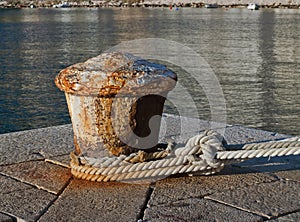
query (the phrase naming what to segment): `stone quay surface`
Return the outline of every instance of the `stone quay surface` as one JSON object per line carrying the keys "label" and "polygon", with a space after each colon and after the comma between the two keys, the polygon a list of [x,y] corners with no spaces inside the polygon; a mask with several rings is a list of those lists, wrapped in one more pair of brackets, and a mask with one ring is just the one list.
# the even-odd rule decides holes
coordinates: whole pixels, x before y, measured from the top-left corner
{"label": "stone quay surface", "polygon": [[[58,126],[5,134],[0,135],[0,221],[126,221],[144,222],[149,221],[270,221],[300,221],[300,155],[274,158],[261,158],[227,166],[219,173],[210,176],[181,174],[150,183],[139,184],[115,182],[101,183],[85,181],[72,178],[69,167],[69,153],[74,150],[73,135],[71,125]],[[188,127],[181,133],[180,117],[164,114],[162,119],[161,142],[171,139],[177,142],[182,142],[202,130],[210,128],[211,122],[188,118],[183,118]],[[227,125],[225,129],[225,138],[228,144],[239,144],[282,139],[290,136],[286,135],[248,128],[237,125]]]}

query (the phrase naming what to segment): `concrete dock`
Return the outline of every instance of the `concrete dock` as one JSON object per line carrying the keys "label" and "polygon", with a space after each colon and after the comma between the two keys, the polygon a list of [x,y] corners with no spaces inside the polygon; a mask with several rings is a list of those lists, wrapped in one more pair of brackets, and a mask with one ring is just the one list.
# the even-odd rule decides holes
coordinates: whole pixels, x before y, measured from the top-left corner
{"label": "concrete dock", "polygon": [[[73,136],[71,124],[52,127],[5,134],[0,135],[0,221],[108,221],[137,221],[141,222],[152,221],[276,221],[300,221],[300,155],[294,156],[269,158],[261,158],[227,166],[218,174],[208,176],[192,175],[177,175],[159,180],[151,183],[137,183],[105,182],[97,183],[72,178],[68,165],[70,160],[69,154],[73,149]],[[163,114],[161,142],[172,139],[179,143],[211,126],[211,122],[194,119],[184,118],[190,127],[181,132],[180,118],[176,116]],[[225,129],[225,138],[228,144],[239,144],[282,139],[290,136],[281,134],[248,128],[237,125],[227,125]]]}

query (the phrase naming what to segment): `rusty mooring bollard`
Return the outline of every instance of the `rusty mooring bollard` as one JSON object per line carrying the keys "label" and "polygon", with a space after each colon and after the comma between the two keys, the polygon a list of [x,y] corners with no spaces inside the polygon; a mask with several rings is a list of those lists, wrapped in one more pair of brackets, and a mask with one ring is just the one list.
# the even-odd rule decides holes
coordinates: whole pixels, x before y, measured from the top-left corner
{"label": "rusty mooring bollard", "polygon": [[62,70],[56,77],[55,82],[58,88],[65,92],[74,132],[75,154],[96,158],[114,155],[118,156],[122,154],[128,155],[142,149],[146,152],[151,152],[155,151],[157,146],[160,126],[160,118],[167,93],[176,85],[177,78],[176,74],[162,65],[149,62],[129,54],[128,53],[105,53],[81,63],[73,65]]}

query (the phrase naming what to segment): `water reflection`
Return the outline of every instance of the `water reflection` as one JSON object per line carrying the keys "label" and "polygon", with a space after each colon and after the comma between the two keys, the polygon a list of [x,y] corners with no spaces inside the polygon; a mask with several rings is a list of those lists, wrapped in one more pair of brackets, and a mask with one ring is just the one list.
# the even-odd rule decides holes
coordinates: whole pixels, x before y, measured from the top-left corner
{"label": "water reflection", "polygon": [[[53,80],[58,71],[67,66],[90,58],[115,45],[128,40],[156,37],[175,41],[191,48],[201,55],[210,65],[219,79],[226,98],[228,122],[241,124],[280,132],[297,134],[300,126],[300,81],[299,77],[300,67],[300,14],[299,10],[261,10],[253,12],[241,9],[232,9],[228,10],[182,9],[178,11],[163,9],[141,9],[74,9],[0,10],[0,84],[1,88],[0,99],[0,133],[19,130],[60,124],[69,123],[68,113],[63,93],[55,87]],[[209,103],[202,88],[195,82],[192,76],[175,66],[174,69],[178,71],[180,84],[186,87],[195,100],[200,118],[207,119],[211,118]],[[177,112],[173,107],[169,103],[168,112]],[[186,99],[179,94],[177,99],[184,103]],[[200,71],[205,74],[208,70],[204,69]]]}
{"label": "water reflection", "polygon": [[274,129],[274,125],[277,125],[276,120],[274,116],[278,111],[278,107],[275,101],[276,94],[275,81],[274,71],[276,70],[276,63],[274,53],[274,41],[275,35],[274,31],[275,13],[274,11],[267,11],[260,14],[259,25],[260,23],[259,52],[260,56],[262,59],[261,65],[257,71],[257,76],[261,89],[260,97],[258,101],[261,107],[260,112],[261,125],[265,127],[265,128]]}

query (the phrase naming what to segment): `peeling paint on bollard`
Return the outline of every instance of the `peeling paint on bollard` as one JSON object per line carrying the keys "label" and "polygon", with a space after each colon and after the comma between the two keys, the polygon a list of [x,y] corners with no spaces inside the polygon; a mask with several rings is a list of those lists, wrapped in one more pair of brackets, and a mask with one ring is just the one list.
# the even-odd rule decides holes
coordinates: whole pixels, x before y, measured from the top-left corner
{"label": "peeling paint on bollard", "polygon": [[122,154],[128,155],[133,152],[142,149],[147,152],[154,151],[158,142],[158,138],[160,125],[160,119],[163,109],[165,99],[168,92],[175,87],[177,79],[176,74],[162,65],[150,62],[134,56],[130,54],[116,52],[114,53],[105,53],[90,59],[83,63],[79,63],[66,68],[59,73],[55,80],[57,87],[65,92],[74,132],[75,154],[98,158],[113,155],[118,156]]}

